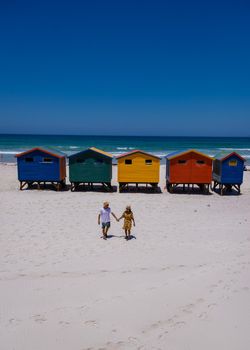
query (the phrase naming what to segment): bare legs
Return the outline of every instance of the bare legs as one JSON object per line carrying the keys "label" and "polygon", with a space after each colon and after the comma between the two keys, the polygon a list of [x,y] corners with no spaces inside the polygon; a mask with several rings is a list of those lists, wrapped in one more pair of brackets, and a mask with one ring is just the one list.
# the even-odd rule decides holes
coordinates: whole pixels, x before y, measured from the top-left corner
{"label": "bare legs", "polygon": [[109,228],[110,227],[106,226],[102,228],[103,238],[106,239],[107,237],[108,232]]}
{"label": "bare legs", "polygon": [[125,239],[127,239],[127,240],[131,238],[131,230],[125,229]]}

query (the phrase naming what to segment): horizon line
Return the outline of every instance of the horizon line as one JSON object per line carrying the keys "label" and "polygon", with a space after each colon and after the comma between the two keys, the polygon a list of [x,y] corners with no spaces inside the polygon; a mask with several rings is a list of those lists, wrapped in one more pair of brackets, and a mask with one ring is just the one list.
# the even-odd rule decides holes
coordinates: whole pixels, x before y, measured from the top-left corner
{"label": "horizon line", "polygon": [[223,136],[219,135],[215,136],[209,136],[199,135],[201,136],[193,135],[124,135],[120,135],[100,134],[60,134],[62,133],[57,134],[53,134],[27,133],[0,133],[0,136],[9,136],[13,135],[18,136],[65,136],[77,136],[82,137],[80,136],[97,137],[151,137],[155,137],[180,138],[184,137],[189,138],[206,138],[204,137],[211,138],[250,138],[250,134],[249,136]]}

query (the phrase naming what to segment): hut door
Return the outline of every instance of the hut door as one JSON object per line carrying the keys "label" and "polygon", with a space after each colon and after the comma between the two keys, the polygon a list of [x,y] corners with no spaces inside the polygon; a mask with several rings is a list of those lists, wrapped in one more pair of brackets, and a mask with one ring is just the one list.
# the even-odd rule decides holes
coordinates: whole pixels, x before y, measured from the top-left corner
{"label": "hut door", "polygon": [[190,183],[191,179],[191,160],[188,154],[184,154],[186,155],[173,160],[170,169],[171,178],[171,182],[176,183]]}
{"label": "hut door", "polygon": [[211,179],[211,172],[212,168],[207,164],[207,160],[203,157],[202,157],[198,154],[193,154],[192,160],[191,173],[191,177],[192,181],[191,182],[195,184],[204,183],[210,183]]}

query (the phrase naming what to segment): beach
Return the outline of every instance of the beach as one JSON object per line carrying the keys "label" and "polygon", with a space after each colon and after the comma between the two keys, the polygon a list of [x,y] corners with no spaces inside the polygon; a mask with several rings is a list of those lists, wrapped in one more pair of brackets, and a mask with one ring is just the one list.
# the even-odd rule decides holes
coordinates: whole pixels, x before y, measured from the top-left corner
{"label": "beach", "polygon": [[[165,166],[161,164],[161,176],[160,187],[163,193],[146,193],[58,192],[51,190],[35,190],[19,191],[16,164],[0,164],[0,240],[1,251],[0,260],[0,329],[1,349],[6,350],[102,350],[128,349],[137,350],[165,349],[174,350],[209,350],[213,349],[248,350],[250,346],[250,200],[250,171],[244,172],[244,182],[242,186],[242,195],[228,195],[188,193],[169,194],[165,189]],[[97,223],[97,215],[105,200],[110,202],[111,209],[117,216],[121,215],[126,205],[131,204],[137,225],[132,229],[133,239],[125,241],[121,222],[112,221],[109,240],[101,240],[101,230]],[[113,166],[113,185],[118,185],[115,181],[117,168]]]}

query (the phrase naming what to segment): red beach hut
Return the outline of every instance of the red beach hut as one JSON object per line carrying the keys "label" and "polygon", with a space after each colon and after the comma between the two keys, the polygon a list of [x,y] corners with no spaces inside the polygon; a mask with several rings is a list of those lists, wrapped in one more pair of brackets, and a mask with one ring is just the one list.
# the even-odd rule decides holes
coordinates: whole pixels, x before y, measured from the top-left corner
{"label": "red beach hut", "polygon": [[166,179],[167,191],[172,192],[174,188],[181,184],[185,190],[185,185],[188,185],[188,190],[190,186],[198,185],[200,189],[206,191],[204,192],[209,192],[209,186],[212,180],[212,163],[213,159],[207,155],[195,150],[186,150],[188,151],[176,152],[166,155]]}

